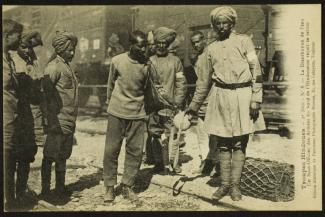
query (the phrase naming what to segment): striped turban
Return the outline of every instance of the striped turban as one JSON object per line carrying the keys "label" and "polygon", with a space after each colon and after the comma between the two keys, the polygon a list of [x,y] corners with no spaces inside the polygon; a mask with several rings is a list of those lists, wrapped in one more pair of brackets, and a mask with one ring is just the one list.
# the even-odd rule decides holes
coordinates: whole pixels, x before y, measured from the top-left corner
{"label": "striped turban", "polygon": [[159,27],[153,31],[154,40],[157,41],[165,41],[169,44],[170,44],[175,40],[176,36],[176,31],[172,29],[170,29],[166,27]]}
{"label": "striped turban", "polygon": [[237,19],[237,14],[235,10],[231,7],[227,6],[221,6],[223,7],[218,7],[211,11],[210,15],[211,23],[214,24],[216,20],[219,16],[222,16],[226,18],[230,21],[234,23],[236,23]]}
{"label": "striped turban", "polygon": [[65,31],[57,31],[55,36],[52,40],[52,45],[55,50],[56,54],[60,54],[66,50],[71,44],[74,46],[76,46],[78,41],[77,37],[72,33]]}

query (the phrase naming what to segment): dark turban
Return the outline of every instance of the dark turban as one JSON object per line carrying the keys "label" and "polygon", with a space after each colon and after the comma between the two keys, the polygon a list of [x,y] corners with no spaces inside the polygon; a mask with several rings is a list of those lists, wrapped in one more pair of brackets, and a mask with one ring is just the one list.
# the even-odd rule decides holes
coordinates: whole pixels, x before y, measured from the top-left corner
{"label": "dark turban", "polygon": [[71,45],[76,46],[78,41],[77,37],[72,33],[65,31],[57,31],[55,36],[52,41],[52,45],[55,50],[55,52],[59,54],[63,52]]}
{"label": "dark turban", "polygon": [[153,31],[154,40],[157,41],[165,41],[169,44],[170,44],[174,41],[176,37],[176,33],[175,30],[167,28],[168,27],[159,27]]}
{"label": "dark turban", "polygon": [[237,14],[235,10],[231,7],[227,6],[221,6],[223,7],[218,7],[211,11],[210,15],[211,23],[214,24],[216,20],[219,16],[222,16],[226,18],[230,21],[234,23],[236,23],[237,19]]}

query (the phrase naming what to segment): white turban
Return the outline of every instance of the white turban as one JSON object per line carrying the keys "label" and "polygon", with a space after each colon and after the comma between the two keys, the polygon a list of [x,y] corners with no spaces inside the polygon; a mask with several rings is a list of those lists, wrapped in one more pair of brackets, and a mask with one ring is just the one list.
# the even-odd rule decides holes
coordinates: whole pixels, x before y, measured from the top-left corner
{"label": "white turban", "polygon": [[235,10],[232,7],[228,6],[221,6],[223,7],[218,7],[211,11],[210,16],[211,22],[212,24],[215,23],[216,19],[220,16],[222,16],[226,18],[230,21],[234,23],[236,23],[237,19],[237,14]]}

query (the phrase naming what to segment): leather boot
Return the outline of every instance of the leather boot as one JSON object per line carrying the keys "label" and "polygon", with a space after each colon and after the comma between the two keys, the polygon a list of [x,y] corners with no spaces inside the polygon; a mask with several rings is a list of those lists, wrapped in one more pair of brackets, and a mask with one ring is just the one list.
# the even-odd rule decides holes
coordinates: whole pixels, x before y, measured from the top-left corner
{"label": "leather boot", "polygon": [[234,150],[233,153],[232,161],[231,178],[231,186],[230,195],[232,200],[237,201],[241,200],[242,197],[239,185],[240,183],[241,176],[243,167],[245,162],[245,156],[244,152],[240,149],[238,150]]}
{"label": "leather boot", "polygon": [[51,176],[51,171],[52,161],[48,159],[44,158],[43,158],[42,162],[41,173],[41,181],[42,186],[41,195],[44,196],[48,196],[50,194]]}
{"label": "leather boot", "polygon": [[216,192],[212,195],[212,199],[217,201],[221,199],[229,193],[230,183],[230,179],[231,161],[231,152],[229,151],[220,151],[219,157],[220,159],[220,169],[221,185]]}

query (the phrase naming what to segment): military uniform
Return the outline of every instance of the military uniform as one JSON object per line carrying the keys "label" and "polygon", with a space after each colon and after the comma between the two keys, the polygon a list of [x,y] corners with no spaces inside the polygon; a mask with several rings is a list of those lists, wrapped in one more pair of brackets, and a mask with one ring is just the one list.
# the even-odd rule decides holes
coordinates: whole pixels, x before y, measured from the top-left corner
{"label": "military uniform", "polygon": [[56,179],[56,190],[63,190],[65,181],[66,164],[66,160],[71,156],[73,143],[73,135],[75,131],[76,120],[78,111],[78,82],[75,74],[68,63],[66,63],[62,57],[58,56],[48,64],[45,69],[45,74],[43,79],[44,89],[47,99],[47,120],[48,124],[47,129],[47,135],[43,151],[42,174],[42,190],[45,194],[50,188],[51,166],[54,161],[55,163]]}
{"label": "military uniform", "polygon": [[[197,111],[207,95],[210,93],[204,126],[216,143],[220,151],[220,155],[221,178],[222,186],[226,186],[221,195],[228,191],[229,185],[238,186],[240,180],[243,164],[244,166],[246,148],[250,134],[257,130],[261,130],[266,129],[261,111],[257,121],[253,120],[250,115],[250,103],[255,102],[262,103],[262,78],[260,69],[257,64],[257,58],[252,40],[248,36],[231,32],[228,38],[211,43],[206,49],[204,62],[198,71],[202,71],[204,76],[198,79],[196,91],[192,101],[189,106],[190,110]],[[219,192],[217,197],[219,200]]]}
{"label": "military uniform", "polygon": [[[13,200],[16,196],[18,199],[23,197],[27,188],[27,184],[30,167],[30,162],[34,162],[34,157],[37,151],[37,147],[35,143],[35,136],[33,130],[33,117],[30,109],[30,105],[33,82],[24,72],[17,73],[15,65],[11,57],[4,54],[3,59],[3,96],[4,101],[3,106],[4,121],[3,125],[4,141],[5,169],[5,182],[6,200],[9,201]],[[16,189],[14,186],[14,175],[17,170]]]}
{"label": "military uniform", "polygon": [[[179,76],[176,74],[180,72],[183,73],[183,67],[181,62],[179,58],[173,54],[169,53],[166,57],[159,57],[155,55],[149,58],[153,69],[151,73],[154,78],[159,81],[159,82],[166,91],[164,98],[173,105],[179,108],[183,107],[183,103],[186,95],[186,79],[184,75]],[[161,144],[162,143],[160,139],[162,134],[164,133],[169,137],[169,130],[172,124],[172,120],[167,117],[163,117],[156,112],[149,115],[148,130],[151,138],[153,136],[152,145],[152,149],[156,166],[160,167],[165,164],[166,166],[166,155],[168,155],[167,149],[167,145]]]}

